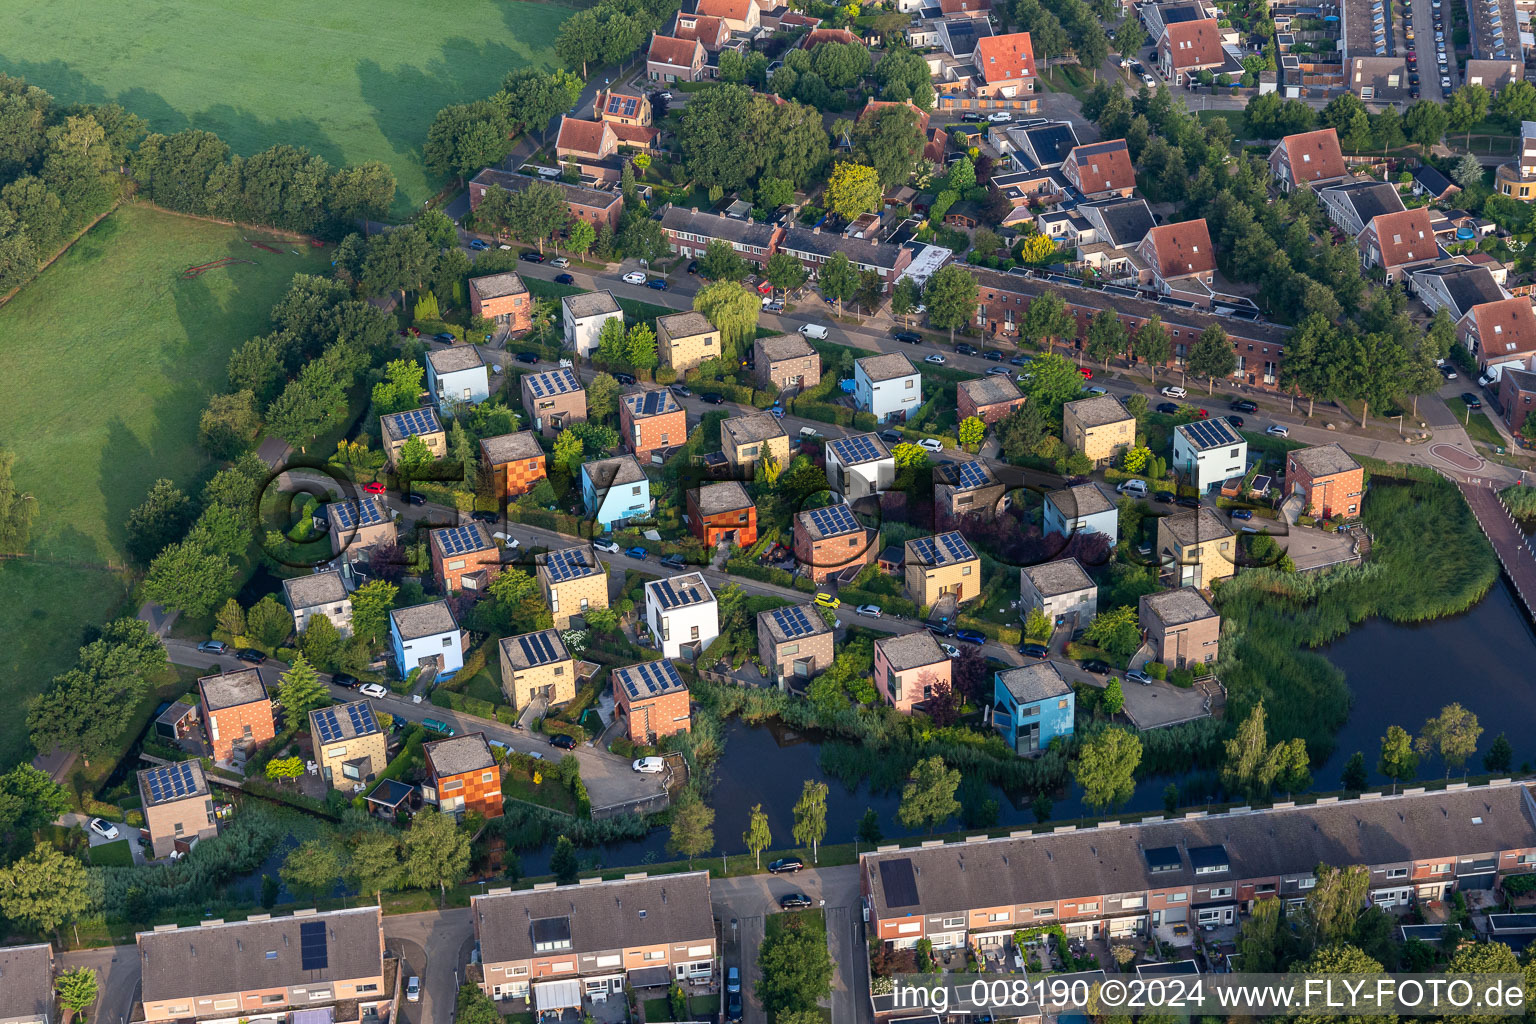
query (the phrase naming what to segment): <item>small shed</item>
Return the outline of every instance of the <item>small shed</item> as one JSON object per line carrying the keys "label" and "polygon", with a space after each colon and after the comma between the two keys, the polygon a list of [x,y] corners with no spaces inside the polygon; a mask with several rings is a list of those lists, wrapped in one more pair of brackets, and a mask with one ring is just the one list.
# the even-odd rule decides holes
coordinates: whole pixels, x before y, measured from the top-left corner
{"label": "small shed", "polygon": [[878,564],[881,571],[898,576],[904,572],[905,562],[905,545],[893,544],[882,550],[878,557]]}
{"label": "small shed", "polygon": [[371,812],[388,819],[394,819],[402,810],[409,810],[415,787],[393,779],[382,779],[365,798]]}

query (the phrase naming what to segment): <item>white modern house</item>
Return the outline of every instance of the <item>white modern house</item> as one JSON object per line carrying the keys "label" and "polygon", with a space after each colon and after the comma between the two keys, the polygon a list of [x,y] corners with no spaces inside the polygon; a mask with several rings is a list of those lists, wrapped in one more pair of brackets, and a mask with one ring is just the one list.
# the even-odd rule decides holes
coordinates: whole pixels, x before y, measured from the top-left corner
{"label": "white modern house", "polygon": [[427,354],[426,382],[429,393],[439,408],[449,407],[454,403],[478,404],[489,397],[488,369],[474,345],[464,345],[435,350]]}
{"label": "white modern house", "polygon": [[450,675],[463,667],[463,641],[459,627],[446,602],[438,601],[427,604],[392,610],[390,614],[390,639],[396,663],[402,676],[408,675],[412,669],[434,670],[440,678]]}
{"label": "white modern house", "polygon": [[852,501],[888,490],[893,486],[895,474],[894,458],[882,440],[874,432],[833,439],[826,444],[825,469],[830,489],[843,495],[846,500]]}
{"label": "white modern house", "polygon": [[903,354],[891,353],[858,359],[855,363],[855,403],[859,410],[872,413],[878,422],[900,422],[916,411],[922,402],[921,374]]}
{"label": "white modern house", "polygon": [[610,291],[604,291],[567,296],[561,298],[565,345],[574,350],[579,356],[587,357],[597,348],[602,327],[607,320],[617,318],[622,322],[623,313]]}
{"label": "white modern house", "polygon": [[1093,621],[1097,613],[1097,587],[1076,558],[1066,558],[1047,563],[1021,568],[1020,591],[1022,600],[1029,609],[1040,611],[1053,621],[1059,617],[1075,613],[1077,617],[1076,626],[1081,628]]}
{"label": "white modern house", "polygon": [[658,649],[667,658],[685,657],[694,660],[719,634],[717,600],[701,574],[694,572],[646,583],[645,592],[645,617]]}
{"label": "white modern house", "polygon": [[1043,507],[1044,532],[1057,534],[1069,538],[1079,533],[1105,533],[1112,548],[1118,541],[1118,510],[1113,499],[1095,481],[1049,492],[1045,497]]}
{"label": "white modern house", "polygon": [[1247,442],[1225,417],[1180,424],[1175,429],[1173,444],[1173,469],[1203,493],[1234,477],[1241,477],[1247,470]]}

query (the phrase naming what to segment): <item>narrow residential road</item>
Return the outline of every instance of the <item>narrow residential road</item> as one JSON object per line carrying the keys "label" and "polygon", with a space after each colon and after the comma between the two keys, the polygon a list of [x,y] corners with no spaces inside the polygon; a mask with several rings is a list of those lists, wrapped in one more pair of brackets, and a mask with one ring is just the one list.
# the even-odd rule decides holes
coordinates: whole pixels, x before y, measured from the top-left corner
{"label": "narrow residential road", "polygon": [[141,975],[138,951],[134,944],[66,952],[60,956],[61,968],[67,970],[86,967],[96,971],[98,978],[98,998],[86,1017],[90,1024],[122,1024],[128,1019],[137,998]]}
{"label": "narrow residential road", "polygon": [[468,907],[404,915],[385,916],[384,921],[386,948],[402,957],[404,980],[416,975],[422,979],[423,998],[415,1004],[401,1000],[402,1013],[400,1019],[405,1024],[436,1024],[453,1019],[457,990],[474,944],[473,920]]}

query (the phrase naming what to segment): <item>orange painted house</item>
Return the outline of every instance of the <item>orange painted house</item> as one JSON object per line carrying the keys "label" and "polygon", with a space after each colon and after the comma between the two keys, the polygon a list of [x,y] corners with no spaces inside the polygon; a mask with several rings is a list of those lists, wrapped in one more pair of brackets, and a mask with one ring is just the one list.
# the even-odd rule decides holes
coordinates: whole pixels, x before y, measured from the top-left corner
{"label": "orange painted house", "polygon": [[482,732],[427,743],[423,747],[428,770],[428,780],[424,788],[425,799],[436,803],[443,812],[459,814],[476,812],[489,819],[501,817],[503,813],[501,770]]}
{"label": "orange painted house", "polygon": [[462,590],[483,592],[491,579],[499,573],[501,567],[500,552],[483,525],[476,521],[465,525],[430,530],[430,555],[433,575],[443,593],[448,594]]}
{"label": "orange painted house", "polygon": [[757,538],[757,526],[756,507],[741,484],[735,481],[727,481],[693,489],[688,492],[688,513],[691,531],[707,546],[714,546],[722,540],[744,547],[754,544]]}
{"label": "orange painted house", "polygon": [[547,477],[545,454],[532,430],[483,439],[480,443],[483,460],[493,479],[495,493],[514,499],[532,490],[539,482]]}

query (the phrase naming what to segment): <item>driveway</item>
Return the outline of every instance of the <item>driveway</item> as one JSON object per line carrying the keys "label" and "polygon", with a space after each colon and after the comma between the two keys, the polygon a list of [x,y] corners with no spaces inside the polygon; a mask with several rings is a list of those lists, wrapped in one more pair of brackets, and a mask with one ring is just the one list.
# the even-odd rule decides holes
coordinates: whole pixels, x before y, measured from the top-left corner
{"label": "driveway", "polygon": [[86,967],[96,971],[98,979],[98,999],[82,1019],[91,1024],[119,1024],[128,1019],[137,996],[141,975],[140,962],[136,945],[121,946],[66,952],[60,956],[62,970]]}
{"label": "driveway", "polygon": [[385,948],[402,957],[402,993],[405,981],[414,976],[422,978],[423,992],[421,1002],[407,1003],[402,996],[400,1020],[406,1024],[432,1024],[452,1019],[463,965],[467,963],[474,944],[473,923],[469,908],[384,917]]}

